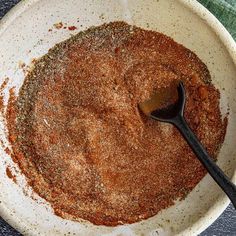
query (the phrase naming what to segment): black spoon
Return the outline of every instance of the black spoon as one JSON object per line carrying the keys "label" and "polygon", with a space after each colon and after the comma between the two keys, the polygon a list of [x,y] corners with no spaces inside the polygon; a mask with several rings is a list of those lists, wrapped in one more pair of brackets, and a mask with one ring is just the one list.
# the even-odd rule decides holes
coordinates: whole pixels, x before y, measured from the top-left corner
{"label": "black spoon", "polygon": [[170,123],[176,126],[188,143],[198,158],[212,177],[227,195],[233,204],[236,210],[236,187],[224,173],[216,164],[209,155],[206,150],[200,142],[188,125],[184,117],[184,112],[186,97],[184,86],[182,82],[173,84],[169,87],[160,89],[158,93],[152,96],[149,100],[139,104],[140,109],[147,115],[152,118],[159,121]]}

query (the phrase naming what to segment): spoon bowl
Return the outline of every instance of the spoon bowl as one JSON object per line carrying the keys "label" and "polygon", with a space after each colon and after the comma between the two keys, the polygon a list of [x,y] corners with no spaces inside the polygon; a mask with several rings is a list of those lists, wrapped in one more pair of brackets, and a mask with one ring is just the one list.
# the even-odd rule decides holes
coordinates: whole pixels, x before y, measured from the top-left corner
{"label": "spoon bowl", "polygon": [[[143,103],[139,105],[140,109],[147,115],[153,119],[158,121],[170,123],[176,126],[187,142],[192,149],[195,154],[212,177],[216,182],[222,189],[230,199],[236,210],[236,187],[224,173],[216,164],[213,160],[209,155],[206,150],[193,132],[188,125],[184,117],[184,111],[186,99],[186,95],[184,86],[183,82],[178,83],[180,84],[173,83],[168,87],[161,89],[148,100]],[[178,94],[178,97],[176,101],[176,94]]]}

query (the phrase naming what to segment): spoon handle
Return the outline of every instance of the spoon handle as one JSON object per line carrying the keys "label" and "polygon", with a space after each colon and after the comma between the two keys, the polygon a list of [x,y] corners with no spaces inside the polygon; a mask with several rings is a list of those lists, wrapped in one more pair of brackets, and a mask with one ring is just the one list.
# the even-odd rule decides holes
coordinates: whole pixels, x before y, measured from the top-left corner
{"label": "spoon handle", "polygon": [[223,190],[227,195],[233,204],[236,210],[236,187],[224,173],[216,164],[211,158],[205,149],[196,136],[190,128],[187,123],[183,116],[180,115],[176,117],[172,123],[177,127],[192,149],[198,158],[207,170],[212,177],[216,182]]}

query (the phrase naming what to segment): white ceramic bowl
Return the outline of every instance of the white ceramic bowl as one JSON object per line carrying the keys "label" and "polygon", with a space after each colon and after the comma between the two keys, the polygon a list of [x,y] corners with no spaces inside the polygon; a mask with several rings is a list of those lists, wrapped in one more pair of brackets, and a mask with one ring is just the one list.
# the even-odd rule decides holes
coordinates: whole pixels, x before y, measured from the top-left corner
{"label": "white ceramic bowl", "polygon": [[[54,29],[50,33],[48,28],[53,28],[53,24],[61,21],[70,25],[76,25],[78,29],[75,33],[88,27],[116,20],[122,20],[135,25],[165,33],[192,50],[206,63],[211,73],[214,85],[222,92],[221,106],[223,112],[229,105],[230,109],[229,123],[225,140],[219,156],[218,163],[229,176],[236,182],[235,166],[236,148],[236,125],[236,47],[235,43],[229,34],[217,20],[207,10],[194,0],[104,0],[100,1],[94,0],[26,0],[17,5],[0,23],[0,78],[2,82],[6,76],[10,78],[9,85],[4,91],[4,97],[7,102],[9,87],[16,86],[17,92],[24,79],[24,74],[18,65],[21,60],[28,65],[31,60],[45,54],[47,50],[59,42],[69,37],[72,31]],[[35,194],[26,186],[23,175],[16,178],[20,184],[16,185],[6,175],[6,169],[7,165],[14,166],[9,156],[0,147],[0,214],[12,225],[25,235],[146,235],[197,235],[210,225],[225,209],[229,201],[208,175],[203,179],[184,201],[178,202],[168,209],[164,210],[154,217],[139,223],[115,227],[97,227],[86,221],[76,222],[64,220],[54,215],[49,205]],[[0,123],[0,137],[6,145],[6,129],[2,117]],[[31,193],[37,200],[33,200],[23,192]]]}

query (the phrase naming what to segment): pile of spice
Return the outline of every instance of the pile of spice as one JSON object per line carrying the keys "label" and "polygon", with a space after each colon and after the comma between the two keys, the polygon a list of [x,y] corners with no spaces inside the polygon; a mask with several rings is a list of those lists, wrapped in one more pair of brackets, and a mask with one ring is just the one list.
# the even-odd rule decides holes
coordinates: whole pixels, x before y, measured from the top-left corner
{"label": "pile of spice", "polygon": [[222,119],[219,107],[220,94],[211,83],[208,69],[194,53],[160,33],[146,30],[120,22],[114,22],[97,27],[93,27],[55,46],[46,55],[36,62],[35,67],[27,77],[15,102],[8,106],[8,118],[9,138],[14,152],[13,157],[27,178],[29,184],[38,194],[49,202],[57,214],[64,218],[78,220],[82,218],[99,225],[115,225],[136,222],[153,216],[163,209],[172,205],[175,200],[184,198],[196,186],[206,173],[205,170],[179,133],[172,125],[151,120],[139,112],[138,103],[148,99],[155,91],[168,85],[175,80],[183,80],[187,93],[185,116],[191,127],[211,155],[215,158],[224,139],[227,121]]}

